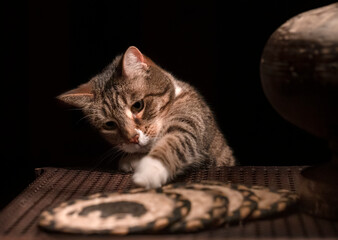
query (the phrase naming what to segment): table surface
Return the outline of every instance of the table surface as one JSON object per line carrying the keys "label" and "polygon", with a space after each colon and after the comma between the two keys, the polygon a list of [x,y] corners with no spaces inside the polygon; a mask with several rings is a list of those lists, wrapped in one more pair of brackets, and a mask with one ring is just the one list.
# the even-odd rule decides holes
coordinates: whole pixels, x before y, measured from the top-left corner
{"label": "table surface", "polygon": [[[227,226],[214,230],[208,230],[191,234],[170,234],[117,236],[99,235],[86,236],[46,232],[38,227],[37,223],[39,215],[44,209],[55,206],[61,202],[69,200],[99,192],[119,191],[137,187],[132,184],[131,175],[116,171],[57,168],[47,168],[36,169],[37,179],[32,183],[7,206],[0,213],[0,239],[101,239],[110,238],[117,239],[121,238],[126,239],[222,239],[230,238],[243,239],[260,239],[264,238],[277,239],[308,239],[325,238],[338,239],[338,221],[331,221],[314,217],[301,212],[298,208],[274,218],[244,222],[234,226]],[[226,182],[240,183],[248,185],[257,185],[266,186],[277,189],[287,189],[297,193],[299,186],[299,173],[305,167],[299,166],[238,166],[234,167],[227,167],[194,169],[179,177],[174,181],[192,182],[202,180],[216,180]]]}

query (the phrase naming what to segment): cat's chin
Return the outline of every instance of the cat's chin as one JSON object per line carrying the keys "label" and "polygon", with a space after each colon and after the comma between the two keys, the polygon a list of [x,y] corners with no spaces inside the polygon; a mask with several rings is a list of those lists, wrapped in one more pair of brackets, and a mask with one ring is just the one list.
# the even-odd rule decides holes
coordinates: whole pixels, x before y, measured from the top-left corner
{"label": "cat's chin", "polygon": [[146,153],[150,151],[148,150],[150,150],[148,146],[142,146],[138,144],[130,143],[132,144],[123,144],[119,145],[120,150],[124,151],[122,152],[131,153]]}

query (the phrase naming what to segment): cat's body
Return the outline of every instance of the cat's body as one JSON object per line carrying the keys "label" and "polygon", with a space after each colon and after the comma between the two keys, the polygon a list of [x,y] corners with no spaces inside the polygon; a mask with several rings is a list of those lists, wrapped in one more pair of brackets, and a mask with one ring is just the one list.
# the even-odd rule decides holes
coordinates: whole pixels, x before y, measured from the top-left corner
{"label": "cat's body", "polygon": [[236,164],[230,148],[227,144],[215,121],[214,117],[210,109],[198,92],[190,85],[178,80],[155,64],[135,47],[129,47],[123,56],[118,56],[109,66],[87,83],[59,96],[60,99],[74,106],[81,107],[92,123],[110,143],[128,154],[119,161],[120,170],[127,171],[134,171],[133,179],[136,184],[149,188],[161,186],[192,165],[199,165],[208,161],[212,164],[231,166]]}

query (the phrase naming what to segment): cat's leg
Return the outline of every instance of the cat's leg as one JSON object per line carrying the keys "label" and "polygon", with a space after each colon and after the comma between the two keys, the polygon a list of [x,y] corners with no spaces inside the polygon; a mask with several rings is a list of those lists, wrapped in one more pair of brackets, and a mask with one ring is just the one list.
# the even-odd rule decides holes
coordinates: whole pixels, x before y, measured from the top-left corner
{"label": "cat's leg", "polygon": [[185,136],[182,133],[178,135],[171,134],[166,136],[159,140],[156,144],[149,153],[149,154],[142,158],[136,168],[133,176],[133,180],[136,184],[146,188],[154,188],[159,187],[165,184],[177,174],[183,171],[188,165],[193,164],[194,160],[200,159],[193,137],[189,136]]}
{"label": "cat's leg", "polygon": [[149,189],[150,188],[155,188],[160,187],[166,183],[168,183],[167,182],[169,178],[169,172],[168,170],[160,160],[151,156],[147,155],[148,156],[143,157],[140,161],[136,168],[135,173],[133,176],[133,181],[138,185]]}
{"label": "cat's leg", "polygon": [[127,155],[122,157],[119,161],[119,170],[126,172],[134,172],[140,161],[145,155],[146,154],[135,153],[137,154],[127,154]]}
{"label": "cat's leg", "polygon": [[236,164],[236,159],[234,158],[232,150],[226,142],[223,135],[220,131],[217,131],[214,135],[213,139],[210,145],[213,146],[209,148],[209,152],[208,152],[211,159],[215,159],[215,165],[218,166],[235,166]]}

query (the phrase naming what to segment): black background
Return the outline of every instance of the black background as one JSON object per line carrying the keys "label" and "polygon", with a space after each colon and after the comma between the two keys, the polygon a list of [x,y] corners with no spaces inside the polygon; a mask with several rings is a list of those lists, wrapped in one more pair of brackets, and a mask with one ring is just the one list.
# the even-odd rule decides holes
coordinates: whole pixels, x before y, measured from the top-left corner
{"label": "black background", "polygon": [[236,156],[242,165],[310,165],[325,161],[329,156],[325,141],[316,138],[292,125],[280,117],[270,105],[265,97],[260,84],[259,68],[260,58],[265,44],[271,34],[288,19],[299,13],[334,2],[321,0],[219,1],[92,1],[88,0],[76,1],[46,1],[39,0],[26,2],[4,1],[1,11],[3,27],[1,35],[2,44],[1,117],[2,135],[1,165],[1,208],[34,179],[34,168],[46,166],[80,166],[91,165],[105,158],[109,147],[87,124],[80,111],[73,111],[57,102],[54,98],[59,94],[89,80],[111,61],[116,55],[124,52],[129,45],[134,45],[158,64],[178,77],[194,85],[203,94],[213,110],[224,133]]}

